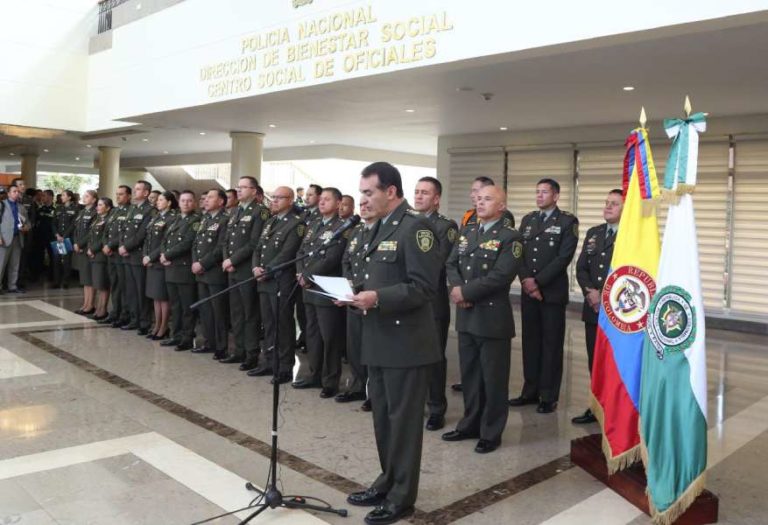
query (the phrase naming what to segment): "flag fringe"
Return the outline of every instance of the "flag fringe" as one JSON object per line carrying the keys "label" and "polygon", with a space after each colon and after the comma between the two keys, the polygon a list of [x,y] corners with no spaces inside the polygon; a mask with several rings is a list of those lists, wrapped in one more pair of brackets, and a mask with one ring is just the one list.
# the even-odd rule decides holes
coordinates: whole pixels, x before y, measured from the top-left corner
{"label": "flag fringe", "polygon": [[641,212],[643,217],[649,217],[657,214],[658,206],[661,199],[657,196],[650,199],[643,199],[641,203]]}
{"label": "flag fringe", "polygon": [[606,459],[608,474],[611,475],[632,465],[641,459],[641,447],[638,445],[616,456],[614,456],[604,431],[604,413],[602,407],[596,398],[591,393],[591,408],[594,415],[598,421],[601,429],[601,440],[602,450]]}
{"label": "flag fringe", "polygon": [[696,186],[688,184],[678,184],[675,188],[671,189],[665,188],[661,190],[661,202],[670,205],[679,205],[680,197],[685,194],[694,194]]}

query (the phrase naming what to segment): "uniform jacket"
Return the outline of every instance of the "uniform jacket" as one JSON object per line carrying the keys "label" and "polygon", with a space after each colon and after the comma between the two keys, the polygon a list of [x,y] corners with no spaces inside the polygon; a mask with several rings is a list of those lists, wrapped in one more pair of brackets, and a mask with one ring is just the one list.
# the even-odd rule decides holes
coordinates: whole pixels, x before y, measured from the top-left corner
{"label": "uniform jacket", "polygon": [[[295,257],[305,233],[306,227],[300,215],[290,210],[283,217],[273,216],[266,223],[253,252],[253,267],[262,267],[268,270],[290,260]],[[295,282],[296,269],[295,265],[282,270],[279,282],[284,285]],[[258,284],[259,292],[277,292],[279,283],[272,277]]]}
{"label": "uniform jacket", "polygon": [[524,217],[520,225],[520,231],[523,237],[523,261],[519,273],[520,281],[531,276],[535,279],[546,303],[567,304],[569,300],[569,289],[567,268],[574,256],[578,241],[578,220],[575,216],[556,207],[546,221],[540,221],[540,211],[531,212]]}
{"label": "uniform jacket", "polygon": [[129,207],[129,205],[114,207],[107,220],[105,235],[104,245],[108,246],[112,251],[112,255],[109,256],[109,262],[115,264],[121,264],[123,258],[117,253],[120,245],[120,239],[121,231],[125,224]]}
{"label": "uniform jacket", "polygon": [[179,213],[169,226],[164,237],[161,250],[166,260],[170,261],[170,265],[165,266],[166,282],[179,283],[195,283],[195,278],[191,271],[192,257],[192,248],[201,223],[201,215],[195,212],[184,215]]}
{"label": "uniform jacket", "polygon": [[440,275],[438,281],[438,285],[432,302],[433,312],[436,319],[450,318],[450,307],[445,264],[453,249],[455,243],[458,237],[458,229],[456,222],[436,212],[427,217],[432,225],[435,232],[440,261]]}
{"label": "uniform jacket", "polygon": [[103,254],[102,249],[107,236],[106,235],[109,218],[114,210],[112,210],[103,216],[98,214],[95,215],[86,239],[86,246],[83,248],[89,250],[93,253],[93,257],[88,259],[94,262],[107,263],[107,257]]}
{"label": "uniform jacket", "polygon": [[[585,297],[587,293],[586,288],[592,288],[601,292],[610,267],[614,246],[615,235],[610,239],[606,239],[607,223],[592,227],[588,230],[576,266],[576,275],[578,283]],[[582,314],[582,321],[597,325],[598,315],[585,299]]]}
{"label": "uniform jacket", "polygon": [[78,206],[71,202],[70,203],[57,206],[56,210],[55,229],[55,233],[63,238],[69,238],[72,242],[72,236],[74,232],[75,225],[75,221],[79,212]]}
{"label": "uniform jacket", "polygon": [[[357,292],[362,289],[365,263],[365,253],[371,240],[371,231],[366,232],[365,224],[361,222],[356,227],[352,229],[348,239],[347,246],[342,257],[342,274],[351,284],[353,291]],[[361,311],[349,306],[348,311],[354,314],[361,314]]]}
{"label": "uniform jacket", "polygon": [[231,211],[227,225],[223,250],[223,260],[230,259],[236,270],[229,274],[238,279],[247,279],[253,276],[251,263],[255,244],[253,239],[259,239],[265,223],[269,218],[269,212],[266,207],[254,200],[245,207],[238,206]]}
{"label": "uniform jacket", "polygon": [[143,257],[149,257],[150,262],[155,266],[161,266],[159,261],[162,251],[164,238],[171,224],[176,220],[177,214],[176,210],[168,210],[164,213],[159,211],[151,219],[147,226],[147,230],[142,249],[142,253]]}
{"label": "uniform jacket", "polygon": [[362,290],[375,290],[378,295],[378,307],[369,310],[363,317],[361,360],[364,365],[397,368],[417,367],[438,362],[441,358],[439,350],[432,306],[432,300],[436,292],[441,264],[438,245],[432,225],[425,217],[410,209],[405,199],[391,214],[386,223],[378,222],[372,239],[363,253],[365,258],[362,279]]}
{"label": "uniform jacket", "polygon": [[229,217],[224,211],[220,210],[215,217],[207,212],[203,217],[192,247],[192,262],[199,262],[204,270],[204,274],[194,276],[198,282],[223,285],[227,283],[227,277],[221,266],[223,259],[223,251]]}
{"label": "uniform jacket", "polygon": [[456,308],[456,330],[478,336],[499,339],[515,337],[515,327],[509,297],[510,286],[520,269],[523,250],[522,237],[517,230],[507,225],[501,219],[489,229],[480,235],[478,224],[469,224],[464,227],[447,263],[448,280],[451,287],[460,286],[464,299],[473,305],[468,308]]}
{"label": "uniform jacket", "polygon": [[[317,253],[326,241],[330,239],[334,231],[340,227],[345,221],[335,215],[327,224],[323,224],[323,219],[313,221],[307,226],[305,235],[296,256],[303,256],[310,252],[316,252],[313,256],[297,263],[297,272],[303,275],[307,283],[311,282],[309,278],[311,275],[334,276],[342,276],[342,258],[347,245],[348,231],[338,241],[328,248]],[[305,289],[303,293],[304,303],[337,308],[330,299]],[[313,284],[310,289],[318,289]]]}
{"label": "uniform jacket", "polygon": [[120,245],[124,247],[129,252],[129,256],[123,258],[123,262],[133,265],[142,265],[143,253],[143,246],[147,233],[147,226],[156,213],[156,211],[146,199],[142,204],[135,204],[131,205],[128,211],[124,226],[121,231],[120,240]]}
{"label": "uniform jacket", "polygon": [[73,245],[77,244],[80,249],[84,252],[87,247],[87,240],[91,225],[94,219],[97,215],[96,210],[96,205],[91,205],[93,206],[81,209],[76,218],[72,241]]}

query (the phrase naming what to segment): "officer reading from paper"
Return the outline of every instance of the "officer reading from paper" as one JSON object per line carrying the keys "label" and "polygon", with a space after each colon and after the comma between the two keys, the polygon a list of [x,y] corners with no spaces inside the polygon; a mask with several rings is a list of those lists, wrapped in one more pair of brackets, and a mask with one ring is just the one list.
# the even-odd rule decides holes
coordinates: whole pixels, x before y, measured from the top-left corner
{"label": "officer reading from paper", "polygon": [[368,206],[378,220],[365,256],[364,277],[350,303],[365,313],[362,324],[362,362],[368,367],[370,396],[372,403],[375,435],[382,472],[369,489],[348,495],[348,503],[361,506],[377,506],[364,518],[367,524],[388,524],[410,514],[417,497],[421,458],[423,430],[422,421],[430,367],[441,360],[431,303],[440,273],[439,252],[431,222],[411,209],[404,198],[400,172],[387,162],[377,162],[363,169],[360,182],[361,207]]}

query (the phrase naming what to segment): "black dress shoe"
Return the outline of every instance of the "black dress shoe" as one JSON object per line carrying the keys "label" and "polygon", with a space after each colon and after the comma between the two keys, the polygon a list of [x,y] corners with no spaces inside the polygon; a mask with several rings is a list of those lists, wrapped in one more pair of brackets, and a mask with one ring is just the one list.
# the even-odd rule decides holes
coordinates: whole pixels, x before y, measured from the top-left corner
{"label": "black dress shoe", "polygon": [[431,431],[435,431],[443,428],[445,424],[445,418],[441,415],[434,414],[429,416],[425,426],[426,430]]}
{"label": "black dress shoe", "polygon": [[229,356],[219,360],[219,363],[229,364],[236,363],[243,363],[245,359],[242,357],[233,356]]}
{"label": "black dress shoe", "polygon": [[97,324],[102,324],[102,322],[107,321],[109,317],[108,314],[104,314],[100,316],[96,315],[95,315],[90,318],[99,323]]}
{"label": "black dress shoe", "polygon": [[330,398],[335,396],[337,392],[337,389],[328,387],[323,387],[319,395],[319,397],[325,399]]}
{"label": "black dress shoe", "polygon": [[[283,384],[290,383],[292,380],[292,374],[289,372],[282,372],[278,375],[277,380],[278,384]],[[274,376],[270,381],[271,384],[274,384],[275,380]]]}
{"label": "black dress shoe", "polygon": [[360,408],[363,412],[371,412],[372,410],[371,400],[370,399],[366,399],[363,403]]}
{"label": "black dress shoe", "polygon": [[598,421],[590,409],[587,409],[582,415],[572,418],[571,421],[574,424],[588,424],[593,423]]}
{"label": "black dress shoe", "polygon": [[213,350],[208,347],[204,346],[203,347],[195,348],[194,348],[190,351],[197,354],[204,353],[213,353]]}
{"label": "black dress shoe", "polygon": [[248,371],[254,369],[258,367],[258,362],[254,360],[247,360],[241,364],[238,368],[239,370],[244,371]]}
{"label": "black dress shoe", "polygon": [[263,365],[249,371],[248,371],[247,375],[252,377],[269,376],[273,374],[272,368],[268,366]]}
{"label": "black dress shoe", "polygon": [[479,437],[475,434],[466,433],[458,430],[454,430],[446,433],[442,434],[441,439],[448,442],[453,442],[465,440],[470,439],[475,439]]}
{"label": "black dress shoe", "polygon": [[129,324],[129,321],[122,319],[118,319],[113,322],[111,326],[113,327],[111,328],[121,328],[126,325]]}
{"label": "black dress shoe", "polygon": [[141,336],[145,336],[149,334],[150,331],[149,328],[139,328],[137,331],[137,335]]}
{"label": "black dress shoe", "polygon": [[414,509],[413,507],[407,507],[392,509],[380,506],[369,512],[364,519],[365,523],[369,525],[386,525],[394,523],[405,517],[409,516],[413,513]]}
{"label": "black dress shoe", "polygon": [[120,329],[126,331],[130,331],[135,330],[139,328],[137,324],[132,323],[128,323],[121,326],[120,325]]}
{"label": "black dress shoe", "polygon": [[497,449],[500,444],[500,441],[491,441],[483,439],[480,439],[477,444],[474,450],[480,454],[485,454],[493,451]]}
{"label": "black dress shoe", "polygon": [[212,357],[213,360],[219,361],[226,358],[227,356],[226,352],[224,351],[215,351]]}
{"label": "black dress shoe", "polygon": [[176,346],[174,350],[178,352],[183,351],[192,350],[193,346],[192,342],[183,342]]}
{"label": "black dress shoe", "polygon": [[377,493],[372,487],[364,491],[355,492],[348,495],[347,500],[348,503],[355,506],[374,506],[378,505],[384,501],[386,496],[385,494]]}
{"label": "black dress shoe", "polygon": [[303,379],[292,383],[292,387],[296,389],[322,388],[322,385],[318,381]]}
{"label": "black dress shoe", "polygon": [[461,383],[451,384],[451,390],[457,392],[462,392],[463,390],[463,386]]}
{"label": "black dress shoe", "polygon": [[547,402],[542,401],[538,405],[536,412],[542,414],[552,413],[556,410],[557,406],[557,402]]}
{"label": "black dress shoe", "polygon": [[159,346],[166,347],[174,347],[180,344],[182,342],[179,340],[175,339],[171,338],[173,339],[167,339],[161,342]]}
{"label": "black dress shoe", "polygon": [[508,402],[509,406],[518,407],[533,404],[537,404],[538,400],[535,398],[530,398],[519,396],[519,397],[511,399]]}
{"label": "black dress shoe", "polygon": [[364,392],[342,392],[335,396],[335,401],[341,403],[345,403],[355,401],[361,401],[366,399],[366,396]]}
{"label": "black dress shoe", "polygon": [[97,321],[98,324],[103,325],[112,324],[115,322],[111,317],[107,316],[106,318],[101,319]]}

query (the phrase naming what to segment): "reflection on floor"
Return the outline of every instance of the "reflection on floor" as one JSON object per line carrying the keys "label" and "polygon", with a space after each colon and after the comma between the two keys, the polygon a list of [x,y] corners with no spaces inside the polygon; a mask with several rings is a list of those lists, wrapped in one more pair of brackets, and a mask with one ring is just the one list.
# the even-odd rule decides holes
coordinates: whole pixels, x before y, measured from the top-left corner
{"label": "reflection on floor", "polygon": [[[253,496],[242,488],[245,479],[263,486],[267,475],[271,386],[265,378],[248,378],[233,365],[217,364],[207,355],[172,351],[131,333],[100,327],[70,312],[79,306],[75,290],[0,299],[0,523],[190,523],[247,505]],[[566,460],[570,440],[596,431],[596,427],[573,427],[569,419],[587,407],[588,385],[582,323],[569,316],[561,404],[556,414],[538,415],[532,407],[511,410],[501,449],[483,457],[472,452],[474,442],[444,443],[437,433],[426,433],[416,523],[598,523],[605,524],[648,523],[648,519]],[[764,524],[768,506],[763,490],[768,478],[761,468],[768,458],[768,369],[767,338],[710,330],[708,334],[710,449],[709,488],[721,497],[721,523]],[[344,508],[345,491],[368,484],[379,470],[370,418],[357,404],[343,405],[318,398],[318,391],[286,388],[281,401],[280,443],[285,453],[278,477],[287,493],[312,495]],[[263,515],[258,523],[360,523],[366,509],[349,508],[351,518],[301,513]],[[513,340],[511,393],[521,389],[520,340]],[[449,392],[448,429],[454,425],[462,413],[461,395]],[[456,341],[452,334],[448,347],[449,383],[458,380]],[[212,523],[238,523],[233,516]]]}

